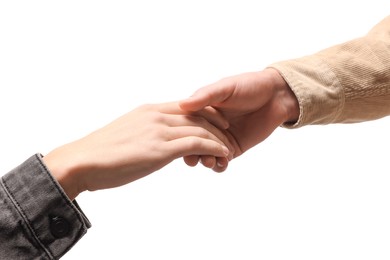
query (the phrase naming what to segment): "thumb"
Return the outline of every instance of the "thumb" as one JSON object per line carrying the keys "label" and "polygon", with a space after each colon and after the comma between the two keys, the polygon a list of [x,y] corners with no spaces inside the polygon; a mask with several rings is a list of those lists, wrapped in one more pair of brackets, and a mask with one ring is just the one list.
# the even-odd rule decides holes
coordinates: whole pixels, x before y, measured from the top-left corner
{"label": "thumb", "polygon": [[179,102],[179,106],[184,110],[189,111],[198,111],[208,106],[217,106],[222,103],[231,96],[234,91],[235,86],[231,80],[225,79],[199,89],[190,97]]}
{"label": "thumb", "polygon": [[179,101],[179,104],[180,108],[186,111],[197,111],[201,110],[210,104],[210,100],[209,98],[195,93],[194,95],[186,99]]}

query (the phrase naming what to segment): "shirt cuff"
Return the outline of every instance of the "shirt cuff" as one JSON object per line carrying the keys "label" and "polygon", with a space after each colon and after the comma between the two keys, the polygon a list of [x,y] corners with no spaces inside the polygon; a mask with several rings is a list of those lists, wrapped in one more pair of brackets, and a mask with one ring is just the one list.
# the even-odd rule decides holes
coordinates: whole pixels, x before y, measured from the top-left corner
{"label": "shirt cuff", "polygon": [[86,233],[91,224],[78,205],[76,201],[71,202],[59,184],[53,177],[41,159],[40,153],[32,156],[22,164],[11,171],[2,177],[2,183],[9,197],[24,223],[28,228],[33,240],[40,245],[49,257],[56,259],[63,255]]}
{"label": "shirt cuff", "polygon": [[284,124],[281,126],[288,128],[298,128],[306,125],[319,124],[327,124],[334,123],[342,112],[345,102],[345,96],[344,91],[337,77],[328,65],[314,55],[304,57],[297,59],[279,62],[268,66],[279,71],[296,96],[299,103],[300,111],[300,115],[298,121],[294,124]]}

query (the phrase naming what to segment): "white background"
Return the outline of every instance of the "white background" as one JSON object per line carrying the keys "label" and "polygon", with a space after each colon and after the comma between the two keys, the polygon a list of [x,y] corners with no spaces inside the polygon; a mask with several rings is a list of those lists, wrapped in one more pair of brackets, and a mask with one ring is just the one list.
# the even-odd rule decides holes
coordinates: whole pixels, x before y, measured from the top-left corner
{"label": "white background", "polygon": [[[243,72],[260,70],[269,64],[281,60],[299,57],[362,35],[389,13],[389,1],[252,1],[177,1],[146,0],[142,1],[1,1],[0,7],[0,170],[4,174],[36,152],[46,153],[58,146],[83,136],[143,103],[165,102],[187,97],[200,87],[223,77]],[[217,174],[203,167],[189,168],[179,159],[153,175],[117,189],[82,193],[77,200],[93,224],[87,235],[62,259],[170,259],[246,259],[334,259],[390,259],[390,185],[388,149],[390,142],[390,118],[352,125],[310,126],[295,130],[277,129],[271,137],[232,162],[225,173]]]}

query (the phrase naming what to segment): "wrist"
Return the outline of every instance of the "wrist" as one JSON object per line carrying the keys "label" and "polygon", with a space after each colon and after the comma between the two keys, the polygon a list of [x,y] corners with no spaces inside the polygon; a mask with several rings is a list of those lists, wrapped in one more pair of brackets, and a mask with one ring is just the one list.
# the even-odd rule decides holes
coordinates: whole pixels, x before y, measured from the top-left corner
{"label": "wrist", "polygon": [[73,201],[83,190],[80,181],[78,181],[77,174],[79,167],[76,159],[72,157],[72,150],[69,145],[65,145],[60,147],[53,150],[43,157],[43,161],[50,172],[60,185],[70,200]]}
{"label": "wrist", "polygon": [[283,124],[287,123],[292,124],[298,121],[300,113],[300,109],[298,100],[295,94],[281,75],[276,69],[268,68],[264,70],[270,74],[273,82],[272,84],[275,88],[276,96],[279,104],[282,109],[283,113]]}

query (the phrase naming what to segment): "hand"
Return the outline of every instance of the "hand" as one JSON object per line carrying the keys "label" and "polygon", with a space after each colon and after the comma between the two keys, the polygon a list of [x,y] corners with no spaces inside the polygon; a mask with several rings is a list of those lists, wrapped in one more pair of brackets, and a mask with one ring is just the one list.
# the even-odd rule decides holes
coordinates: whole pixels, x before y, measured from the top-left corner
{"label": "hand", "polygon": [[175,159],[184,156],[198,156],[205,155],[224,161],[230,156],[228,146],[232,147],[225,135],[214,125],[223,128],[227,126],[227,122],[215,111],[211,109],[202,110],[197,113],[186,113],[180,109],[178,103],[164,103],[166,104],[147,105],[141,106],[119,118],[106,126],[81,139],[58,148],[46,155],[43,159],[50,171],[57,179],[72,201],[78,194],[86,190],[90,191],[120,186],[145,176],[161,168]]}
{"label": "hand", "polygon": [[[276,70],[270,68],[259,72],[247,73],[223,79],[215,83],[202,88],[195,92],[193,96],[180,102],[181,109],[188,111],[198,111],[210,106],[220,112],[228,121],[229,125],[226,129],[226,133],[234,147],[234,157],[237,157],[252,147],[266,139],[277,127],[286,122],[294,122],[298,120],[299,114],[299,107],[297,99],[292,91],[282,77]],[[199,157],[193,156],[186,156],[184,159],[188,165],[193,166],[197,164]]]}

